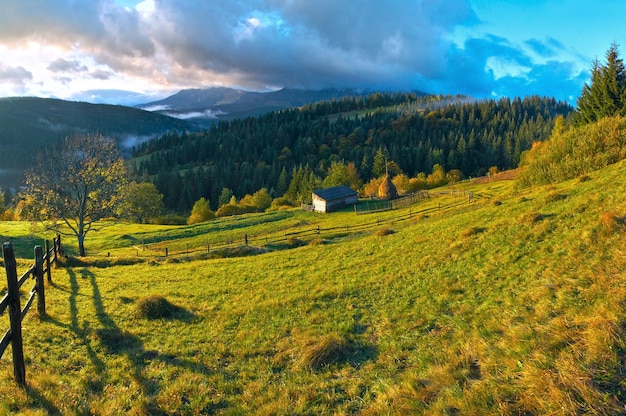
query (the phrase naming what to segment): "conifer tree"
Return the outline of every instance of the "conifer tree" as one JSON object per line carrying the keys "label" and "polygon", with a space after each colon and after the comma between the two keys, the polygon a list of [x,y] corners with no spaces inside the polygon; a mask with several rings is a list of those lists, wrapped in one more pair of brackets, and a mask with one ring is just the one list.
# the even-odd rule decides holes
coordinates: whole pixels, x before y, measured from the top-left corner
{"label": "conifer tree", "polygon": [[577,103],[577,108],[575,120],[575,124],[580,125],[592,123],[606,117],[618,115],[626,115],[626,71],[623,61],[620,57],[617,44],[613,43],[606,54],[606,64],[602,65],[596,60],[591,72],[591,85],[585,84]]}

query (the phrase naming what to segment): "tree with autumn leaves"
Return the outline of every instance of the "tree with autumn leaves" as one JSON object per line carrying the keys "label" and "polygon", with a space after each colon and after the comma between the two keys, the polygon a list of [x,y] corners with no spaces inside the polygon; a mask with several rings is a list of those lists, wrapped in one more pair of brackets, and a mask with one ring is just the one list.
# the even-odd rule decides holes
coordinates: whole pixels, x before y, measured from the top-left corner
{"label": "tree with autumn leaves", "polygon": [[117,210],[123,196],[121,191],[127,182],[127,171],[114,140],[98,134],[68,136],[60,146],[50,147],[39,154],[33,168],[26,173],[26,187],[22,194],[21,212],[23,217],[44,223],[46,227],[60,233],[74,235],[78,241],[79,256],[85,256],[85,238],[88,233],[102,225],[101,220],[118,215]]}

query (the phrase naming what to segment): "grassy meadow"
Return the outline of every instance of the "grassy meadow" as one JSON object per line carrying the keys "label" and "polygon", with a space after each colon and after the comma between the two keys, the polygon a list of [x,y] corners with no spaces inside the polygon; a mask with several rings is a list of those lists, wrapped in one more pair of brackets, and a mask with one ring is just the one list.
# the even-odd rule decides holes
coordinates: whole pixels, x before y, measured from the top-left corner
{"label": "grassy meadow", "polygon": [[[100,415],[207,414],[239,415],[400,414],[524,415],[619,414],[626,403],[626,349],[624,331],[626,320],[626,161],[560,184],[518,190],[510,180],[455,185],[474,194],[473,200],[448,196],[429,199],[400,210],[357,216],[350,210],[325,216],[293,210],[218,220],[193,226],[112,225],[86,237],[87,258],[79,261],[71,257],[53,271],[53,284],[46,289],[48,315],[41,319],[31,310],[24,323],[27,389],[14,385],[9,350],[0,361],[0,414],[96,414]],[[19,256],[28,259],[42,235],[25,223],[0,223],[0,234],[14,243]],[[65,236],[66,252],[75,253],[75,242]],[[246,233],[251,247],[241,248]],[[164,257],[166,246],[173,255]]]}

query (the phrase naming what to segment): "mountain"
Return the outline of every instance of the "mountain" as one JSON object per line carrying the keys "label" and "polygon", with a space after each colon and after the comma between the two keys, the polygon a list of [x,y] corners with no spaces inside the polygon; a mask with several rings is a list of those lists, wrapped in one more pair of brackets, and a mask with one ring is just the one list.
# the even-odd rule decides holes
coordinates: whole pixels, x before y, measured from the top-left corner
{"label": "mountain", "polygon": [[116,138],[122,151],[129,150],[132,146],[174,130],[192,130],[193,126],[187,122],[160,114],[124,106],[99,104],[30,97],[0,98],[0,150],[0,186],[4,188],[17,186],[22,182],[24,172],[40,148],[57,143],[65,137],[79,133],[96,132]]}
{"label": "mountain", "polygon": [[258,115],[272,111],[296,107],[317,102],[343,98],[349,96],[363,96],[364,92],[351,89],[332,89],[314,90],[284,89],[267,92],[253,92],[223,87],[216,87],[207,89],[189,89],[183,90],[165,99],[136,106],[142,109],[154,111],[166,115],[183,119],[189,119],[201,124],[206,124],[216,120],[227,120]]}

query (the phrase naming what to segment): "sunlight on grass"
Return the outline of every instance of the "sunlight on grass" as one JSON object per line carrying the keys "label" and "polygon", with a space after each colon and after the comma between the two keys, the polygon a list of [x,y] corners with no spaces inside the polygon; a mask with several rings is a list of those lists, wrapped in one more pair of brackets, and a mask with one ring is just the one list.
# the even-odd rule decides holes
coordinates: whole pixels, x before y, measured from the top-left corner
{"label": "sunlight on grass", "polygon": [[[0,361],[0,413],[61,414],[366,414],[617,414],[626,402],[624,328],[626,295],[625,162],[588,175],[591,179],[516,191],[510,181],[456,185],[474,193],[475,201],[451,197],[433,198],[402,210],[360,216],[348,211],[330,215],[314,215],[295,210],[209,222],[195,226],[112,226],[92,235],[86,246],[99,254],[65,261],[66,267],[53,269],[53,284],[47,290],[48,317],[41,321],[28,315],[24,323],[28,390],[15,387],[8,355]],[[235,239],[235,257],[217,255],[218,249],[166,257],[160,249],[213,245]],[[26,246],[35,240],[26,224],[3,224],[1,233]],[[249,235],[248,248],[240,237]],[[311,230],[311,235],[291,234]]]}

